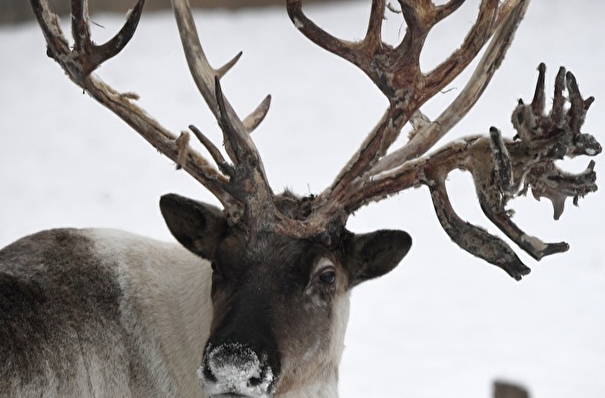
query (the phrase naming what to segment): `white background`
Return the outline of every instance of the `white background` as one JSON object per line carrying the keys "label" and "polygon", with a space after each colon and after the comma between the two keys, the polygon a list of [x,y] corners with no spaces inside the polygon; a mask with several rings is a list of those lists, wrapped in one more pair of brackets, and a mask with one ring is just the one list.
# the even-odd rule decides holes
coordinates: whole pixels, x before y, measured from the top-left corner
{"label": "white background", "polygon": [[[553,222],[550,202],[523,198],[512,202],[518,226],[548,242],[569,241],[572,250],[538,262],[522,257],[534,272],[517,283],[502,271],[467,254],[453,244],[439,226],[424,188],[407,192],[359,211],[349,222],[350,229],[359,232],[385,228],[404,228],[415,238],[412,251],[393,274],[355,289],[341,377],[342,397],[489,397],[491,381],[498,378],[524,383],[535,398],[605,397],[605,221],[602,191],[586,197],[576,209],[569,202],[561,220]],[[42,34],[34,23],[0,29],[0,247],[37,230],[64,226],[120,228],[164,240],[171,240],[156,204],[163,193],[174,192],[201,200],[215,202],[205,190],[148,145],[117,118],[80,91],[46,55]],[[384,111],[386,102],[361,71],[307,42],[291,25],[282,7],[253,11],[196,13],[196,19],[209,57],[217,66],[243,49],[244,57],[224,81],[225,92],[242,115],[247,114],[268,93],[273,94],[273,104],[266,121],[254,134],[274,189],[288,187],[301,194],[316,193],[326,187]],[[560,64],[575,72],[582,92],[596,97],[583,131],[595,134],[604,144],[605,108],[605,2],[597,1],[534,0],[500,71],[474,110],[454,130],[451,136],[484,133],[494,124],[508,137],[514,135],[509,119],[518,97],[531,101],[539,62],[547,63],[549,88]],[[134,39],[123,53],[96,72],[116,89],[140,93],[142,106],[175,134],[192,122],[220,143],[219,131],[189,77],[171,13],[145,13]],[[369,1],[307,7],[311,17],[334,34],[349,39],[361,39],[366,29]],[[421,65],[428,71],[460,44],[476,13],[478,1],[468,1],[457,14],[429,36]],[[495,232],[479,211],[468,174],[454,173],[449,180],[456,210],[465,218]],[[99,42],[115,33],[124,18],[96,14],[94,34]],[[458,93],[465,81],[458,80],[423,109],[433,117]],[[391,42],[405,34],[398,15],[389,14],[387,37]],[[588,159],[567,161],[567,169],[578,172],[588,164]],[[599,157],[596,168],[602,181],[605,161]]]}

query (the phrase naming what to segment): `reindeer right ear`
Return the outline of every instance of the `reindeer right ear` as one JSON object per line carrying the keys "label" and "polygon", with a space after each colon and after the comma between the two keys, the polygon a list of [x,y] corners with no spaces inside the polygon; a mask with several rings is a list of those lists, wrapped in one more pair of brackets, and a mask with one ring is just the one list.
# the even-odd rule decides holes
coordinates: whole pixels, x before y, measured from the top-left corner
{"label": "reindeer right ear", "polygon": [[394,269],[408,252],[412,243],[412,239],[409,234],[403,231],[395,230],[381,230],[370,233],[364,234],[352,234],[346,242],[345,247],[347,254],[347,266],[350,276],[350,286],[352,287],[370,279],[379,277],[389,272]]}
{"label": "reindeer right ear", "polygon": [[160,210],[171,233],[182,245],[190,251],[209,261],[213,260],[215,250],[218,244],[226,234],[228,227],[226,218],[221,210],[213,206],[199,202],[174,194],[168,194],[161,197],[160,202]]}

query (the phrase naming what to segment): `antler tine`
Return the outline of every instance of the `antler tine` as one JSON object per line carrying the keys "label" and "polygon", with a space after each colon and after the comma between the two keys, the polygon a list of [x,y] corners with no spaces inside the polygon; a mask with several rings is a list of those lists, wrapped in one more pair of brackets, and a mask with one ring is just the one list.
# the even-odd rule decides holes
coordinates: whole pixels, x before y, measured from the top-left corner
{"label": "antler tine", "polygon": [[53,59],[60,55],[68,54],[70,50],[68,41],[65,37],[60,26],[57,15],[50,11],[48,0],[31,1],[32,9],[47,42],[47,55]]}
{"label": "antler tine", "polygon": [[565,88],[566,81],[565,77],[566,71],[564,67],[560,67],[557,74],[555,81],[553,102],[553,106],[551,112],[551,118],[554,123],[558,124],[562,122],[564,117],[565,117],[564,112],[565,96],[564,98],[563,91]]}
{"label": "antler tine", "polygon": [[267,95],[258,107],[243,120],[243,124],[246,130],[251,133],[260,125],[266,116],[268,112],[272,99],[271,95]]}
{"label": "antler tine", "polygon": [[572,72],[567,72],[566,77],[568,91],[569,95],[569,99],[571,106],[569,110],[570,118],[570,128],[574,131],[579,132],[581,127],[584,122],[585,110],[584,105],[584,101],[580,93],[578,85],[575,77]]}
{"label": "antler tine", "polygon": [[233,167],[226,161],[218,148],[194,125],[190,125],[189,128],[200,142],[207,150],[221,171],[225,174],[232,178],[235,176],[235,171]]}
{"label": "antler tine", "polygon": [[[287,10],[289,16],[295,27],[307,38],[320,47],[355,64],[355,54],[352,50],[359,47],[359,43],[345,41],[337,38],[323,30],[307,17],[302,10],[302,0],[286,0]],[[380,8],[380,4],[385,2],[382,0],[375,0],[372,7],[374,11],[375,6]],[[372,32],[375,32],[376,28],[372,28]]]}
{"label": "antler tine", "polygon": [[508,244],[499,238],[490,234],[483,229],[464,221],[457,215],[452,206],[445,185],[445,181],[441,179],[429,184],[432,199],[437,216],[444,230],[453,241],[460,247],[470,253],[484,260],[501,268],[516,280],[520,280],[531,271],[518,257]]}
{"label": "antler tine", "polygon": [[366,34],[363,40],[363,43],[374,52],[378,47],[382,45],[382,41],[381,34],[384,17],[385,13],[386,1],[384,0],[372,0],[371,11],[368,26]]}
{"label": "antler tine", "polygon": [[539,74],[538,81],[536,85],[536,88],[532,102],[532,110],[534,114],[543,114],[545,107],[545,85],[546,65],[541,62],[538,68]]}
{"label": "antler tine", "polygon": [[87,51],[87,46],[91,43],[90,34],[90,28],[88,18],[88,0],[79,1],[77,0],[72,0],[71,7],[72,36],[74,40],[74,49],[77,51]]}
{"label": "antler tine", "polygon": [[436,17],[438,21],[440,21],[448,17],[458,9],[467,0],[451,0],[447,3],[436,7]]}

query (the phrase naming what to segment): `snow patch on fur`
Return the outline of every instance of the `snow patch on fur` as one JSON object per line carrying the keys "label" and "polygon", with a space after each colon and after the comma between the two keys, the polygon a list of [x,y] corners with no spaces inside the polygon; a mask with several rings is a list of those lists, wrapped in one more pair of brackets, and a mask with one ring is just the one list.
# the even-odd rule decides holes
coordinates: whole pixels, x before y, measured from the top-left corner
{"label": "snow patch on fur", "polygon": [[223,344],[215,348],[209,347],[204,362],[216,381],[208,379],[203,372],[204,365],[199,367],[197,373],[198,377],[201,381],[204,392],[209,397],[218,396],[225,394],[235,394],[253,398],[268,398],[272,395],[274,376],[271,368],[263,363],[266,359],[260,360],[255,352],[249,347],[236,343]]}

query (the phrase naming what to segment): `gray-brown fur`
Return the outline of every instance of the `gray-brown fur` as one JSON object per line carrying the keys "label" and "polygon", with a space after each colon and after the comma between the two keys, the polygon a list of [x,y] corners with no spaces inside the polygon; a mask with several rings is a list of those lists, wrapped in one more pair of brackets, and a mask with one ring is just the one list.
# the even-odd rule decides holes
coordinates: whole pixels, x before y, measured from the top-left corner
{"label": "gray-brown fur", "polygon": [[[150,323],[144,301],[154,296],[153,291],[145,298],[145,286],[137,286],[142,268],[135,260],[128,264],[127,258],[139,258],[143,264],[145,247],[158,243],[122,233],[114,233],[120,242],[113,237],[102,238],[110,232],[89,230],[60,229],[42,232],[24,238],[0,250],[0,397],[161,397],[182,396],[177,377],[171,374],[170,365],[160,346],[162,342],[156,325]],[[165,250],[178,266],[180,258],[173,253],[187,253],[177,247]],[[162,312],[163,302],[157,299],[158,313]],[[188,261],[192,260],[201,267],[201,261],[189,256]],[[148,272],[154,272],[152,263]],[[115,251],[106,250],[113,245]]]}
{"label": "gray-brown fur", "polygon": [[[88,366],[89,357],[107,356],[119,367],[128,351],[128,342],[124,341],[124,331],[120,321],[120,303],[122,294],[109,265],[94,258],[90,241],[73,230],[55,230],[40,233],[22,239],[0,251],[0,359],[0,391],[7,396],[19,389],[25,389],[31,395],[43,396],[54,389],[58,396],[71,394],[79,372]],[[87,389],[87,382],[80,379],[78,388]],[[107,352],[107,347],[120,347],[124,349]]]}

